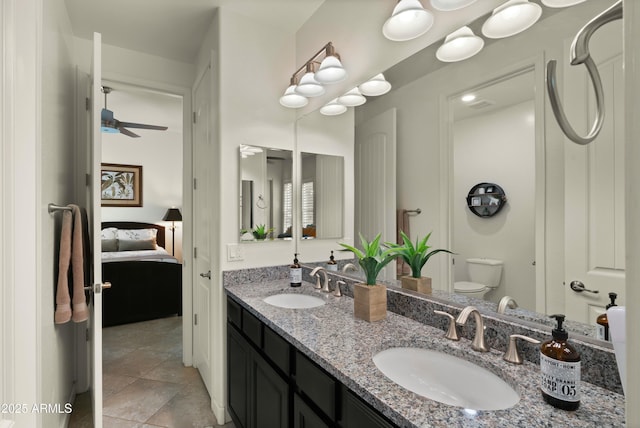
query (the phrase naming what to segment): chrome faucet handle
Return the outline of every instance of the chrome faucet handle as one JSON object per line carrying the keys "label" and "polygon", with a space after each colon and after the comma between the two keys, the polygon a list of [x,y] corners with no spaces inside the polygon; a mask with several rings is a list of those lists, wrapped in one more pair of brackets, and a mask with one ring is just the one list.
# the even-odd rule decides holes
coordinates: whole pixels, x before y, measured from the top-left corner
{"label": "chrome faucet handle", "polygon": [[476,325],[475,336],[472,342],[472,349],[479,352],[488,352],[489,348],[486,344],[484,338],[484,323],[479,311],[476,307],[472,306],[466,306],[460,313],[456,321],[457,324],[461,325],[465,324],[470,314],[473,314],[475,319]]}
{"label": "chrome faucet handle", "polygon": [[455,317],[447,312],[435,310],[434,313],[441,315],[443,315],[449,317],[450,322],[449,323],[448,329],[445,335],[447,339],[455,341],[459,341],[459,337],[456,326]]}
{"label": "chrome faucet handle", "polygon": [[523,362],[522,358],[518,352],[516,339],[520,338],[534,344],[539,344],[541,341],[523,335],[517,334],[511,334],[509,344],[503,358],[506,361],[515,364],[522,364]]}
{"label": "chrome faucet handle", "polygon": [[340,285],[345,285],[346,287],[346,282],[341,280],[337,280],[333,294],[336,297],[341,297],[342,295],[340,287]]}

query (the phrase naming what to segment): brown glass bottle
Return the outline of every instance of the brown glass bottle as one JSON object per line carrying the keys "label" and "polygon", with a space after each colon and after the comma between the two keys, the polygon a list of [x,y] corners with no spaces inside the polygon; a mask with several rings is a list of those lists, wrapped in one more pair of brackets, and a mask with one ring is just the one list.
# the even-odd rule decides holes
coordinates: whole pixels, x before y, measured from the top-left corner
{"label": "brown glass bottle", "polygon": [[302,284],[302,269],[297,258],[297,253],[295,253],[293,263],[290,267],[290,287],[300,287]]}
{"label": "brown glass bottle", "polygon": [[557,322],[557,328],[552,330],[552,339],[544,342],[541,346],[540,362],[541,376],[541,388],[543,399],[554,407],[566,410],[577,410],[580,405],[580,356],[573,346],[567,343],[568,334],[562,327],[565,317],[564,315],[551,315]]}
{"label": "brown glass bottle", "polygon": [[[598,331],[597,338],[603,340],[610,341],[609,330],[609,326],[607,314],[605,311],[604,313],[598,316],[596,322],[598,325]],[[606,305],[606,310],[613,306],[617,306],[614,300],[617,298],[617,294],[613,292],[609,292],[610,303]]]}
{"label": "brown glass bottle", "polygon": [[328,262],[327,263],[327,270],[330,271],[338,271],[338,265],[334,258],[333,251],[331,251],[331,254]]}

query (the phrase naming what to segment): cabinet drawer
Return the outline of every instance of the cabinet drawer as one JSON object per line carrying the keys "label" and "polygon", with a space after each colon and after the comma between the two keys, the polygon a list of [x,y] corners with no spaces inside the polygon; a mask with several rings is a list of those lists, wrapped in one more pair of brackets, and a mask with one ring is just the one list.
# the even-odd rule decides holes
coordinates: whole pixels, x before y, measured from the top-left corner
{"label": "cabinet drawer", "polygon": [[245,334],[258,348],[262,348],[262,324],[259,319],[244,309],[242,312],[242,330]]}
{"label": "cabinet drawer", "polygon": [[264,344],[263,345],[263,349],[267,357],[288,376],[290,373],[290,347],[287,341],[285,340],[268,327],[264,326],[263,337]]}
{"label": "cabinet drawer", "polygon": [[296,351],[296,381],[298,388],[318,406],[331,420],[335,420],[336,414],[336,381],[312,362],[305,356]]}
{"label": "cabinet drawer", "polygon": [[240,329],[241,327],[241,306],[230,298],[227,298],[227,317],[230,322]]}

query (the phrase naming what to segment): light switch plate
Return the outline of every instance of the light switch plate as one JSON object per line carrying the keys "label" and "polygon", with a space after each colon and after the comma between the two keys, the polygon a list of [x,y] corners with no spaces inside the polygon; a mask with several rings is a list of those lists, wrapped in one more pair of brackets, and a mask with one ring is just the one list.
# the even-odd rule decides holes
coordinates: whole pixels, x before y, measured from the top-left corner
{"label": "light switch plate", "polygon": [[227,261],[240,261],[244,259],[242,248],[239,244],[235,243],[229,243],[231,244],[227,244]]}

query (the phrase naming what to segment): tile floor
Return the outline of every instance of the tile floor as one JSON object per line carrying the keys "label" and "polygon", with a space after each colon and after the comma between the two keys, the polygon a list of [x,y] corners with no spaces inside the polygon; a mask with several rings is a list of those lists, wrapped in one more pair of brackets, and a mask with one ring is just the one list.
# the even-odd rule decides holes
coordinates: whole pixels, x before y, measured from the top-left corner
{"label": "tile floor", "polygon": [[[182,317],[172,317],[150,321],[105,328],[103,328],[103,424],[105,428],[151,428],[155,427],[204,428],[217,426],[210,408],[210,398],[197,370],[191,367],[184,367],[182,363]],[[92,427],[92,419],[90,397],[88,393],[77,395],[69,427],[74,428]],[[228,423],[224,428],[233,428],[233,423]]]}

